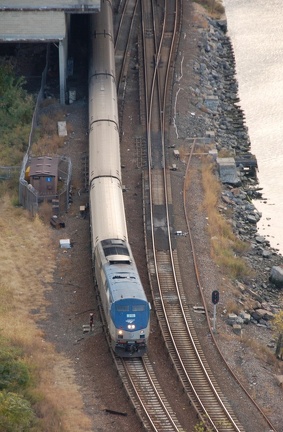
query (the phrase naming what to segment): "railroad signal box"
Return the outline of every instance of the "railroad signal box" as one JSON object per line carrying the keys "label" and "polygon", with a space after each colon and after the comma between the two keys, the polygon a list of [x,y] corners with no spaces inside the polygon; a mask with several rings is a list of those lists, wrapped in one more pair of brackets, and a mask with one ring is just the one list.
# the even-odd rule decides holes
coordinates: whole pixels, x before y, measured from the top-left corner
{"label": "railroad signal box", "polygon": [[219,301],[219,292],[218,290],[214,290],[212,293],[212,302],[215,306]]}

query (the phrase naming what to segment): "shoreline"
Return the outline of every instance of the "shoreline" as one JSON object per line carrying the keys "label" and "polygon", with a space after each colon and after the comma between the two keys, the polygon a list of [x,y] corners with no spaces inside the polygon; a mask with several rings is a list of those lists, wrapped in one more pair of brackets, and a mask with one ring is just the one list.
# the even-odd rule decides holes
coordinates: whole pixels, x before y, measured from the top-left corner
{"label": "shoreline", "polygon": [[[210,148],[214,148],[212,155],[217,160],[218,170],[218,176],[223,187],[221,201],[218,205],[218,210],[231,224],[236,237],[249,244],[251,248],[242,255],[256,275],[243,283],[238,283],[241,290],[247,293],[260,304],[244,312],[249,313],[251,322],[270,327],[269,319],[262,319],[262,314],[259,318],[256,310],[265,309],[267,314],[275,314],[283,304],[282,288],[280,290],[280,279],[269,281],[274,269],[282,267],[283,258],[279,251],[271,246],[269,240],[258,233],[257,223],[262,218],[253,201],[261,198],[260,186],[255,175],[246,175],[246,171],[240,162],[237,166],[237,159],[248,157],[249,161],[254,161],[251,151],[251,144],[245,120],[245,115],[239,104],[238,85],[236,77],[236,65],[232,43],[227,33],[227,20],[222,17],[218,20],[211,18],[200,6],[195,4],[191,5],[194,9],[193,16],[202,17],[191,25],[198,30],[198,52],[186,65],[185,51],[178,54],[182,56],[180,70],[175,72],[175,88],[172,102],[173,110],[172,116],[175,133],[175,140],[180,143],[196,138],[201,138]],[[194,77],[189,80],[195,83],[188,88],[184,88],[182,81],[182,76],[189,73],[189,69],[193,70]],[[187,36],[183,29],[187,27],[183,25],[180,37],[180,46],[182,51],[182,42]],[[229,170],[230,180],[226,181],[220,172],[224,163],[224,175]],[[227,165],[227,155],[236,161],[233,166]],[[182,104],[187,106],[187,113],[180,113],[179,108]],[[224,154],[224,158],[219,158],[220,154]]]}

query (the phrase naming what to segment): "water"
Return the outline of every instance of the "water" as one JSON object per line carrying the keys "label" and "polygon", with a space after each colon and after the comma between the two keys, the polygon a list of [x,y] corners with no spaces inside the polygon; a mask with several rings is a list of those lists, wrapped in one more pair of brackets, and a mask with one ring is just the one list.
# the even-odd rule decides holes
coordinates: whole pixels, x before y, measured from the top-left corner
{"label": "water", "polygon": [[228,25],[228,33],[233,44],[236,62],[237,78],[239,85],[239,95],[241,102],[241,106],[244,111],[251,141],[251,152],[256,155],[259,169],[259,186],[263,188],[263,196],[267,200],[257,200],[253,203],[262,214],[262,218],[258,225],[259,234],[265,236],[270,242],[271,246],[279,250],[283,255],[283,116],[283,39],[282,0],[224,0]]}

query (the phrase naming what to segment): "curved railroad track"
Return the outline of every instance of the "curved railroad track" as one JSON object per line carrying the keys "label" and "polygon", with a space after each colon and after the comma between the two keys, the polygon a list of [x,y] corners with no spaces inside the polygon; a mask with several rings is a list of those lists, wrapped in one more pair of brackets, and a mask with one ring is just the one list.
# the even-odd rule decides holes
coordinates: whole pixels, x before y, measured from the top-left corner
{"label": "curved railroad track", "polygon": [[[184,388],[203,423],[208,430],[223,431],[245,431],[243,426],[237,418],[229,402],[218,385],[204,355],[193,325],[182,283],[176,250],[176,243],[172,231],[172,198],[170,186],[170,178],[165,158],[166,108],[167,94],[171,63],[178,18],[178,2],[168,2],[164,1],[164,15],[162,27],[156,24],[154,17],[158,16],[152,3],[143,2],[142,9],[144,36],[143,56],[144,60],[148,154],[148,179],[150,207],[149,212],[151,227],[150,239],[147,243],[147,249],[151,258],[149,268],[153,297],[156,311],[164,338],[173,363]],[[192,286],[200,287],[196,260],[194,260],[195,274],[191,282]],[[268,426],[272,426],[265,416]],[[148,26],[152,20],[152,27]],[[160,124],[160,133],[157,132]],[[195,149],[192,145],[191,152]],[[152,57],[154,60],[152,68]]]}
{"label": "curved railroad track", "polygon": [[[176,238],[173,233],[173,203],[170,185],[170,173],[166,159],[166,123],[170,115],[168,91],[172,77],[172,63],[179,19],[180,1],[159,1],[157,7],[154,1],[142,0],[139,5],[136,1],[126,0],[122,16],[124,20],[128,6],[132,12],[127,13],[132,17],[127,26],[129,39],[131,39],[134,17],[140,6],[142,35],[144,83],[143,92],[147,134],[148,162],[148,174],[145,178],[148,192],[144,195],[150,204],[149,210],[150,228],[147,232],[147,242],[148,266],[155,308],[163,337],[173,364],[187,395],[207,430],[222,431],[245,431],[215,379],[203,352],[194,327],[183,286],[177,254]],[[125,388],[142,422],[147,430],[161,431],[170,430],[184,430],[178,422],[157,381],[147,355],[142,359],[123,360],[115,358],[116,365]],[[119,89],[127,73],[127,60],[130,44],[128,40],[120,50],[123,54],[123,60],[119,75]],[[192,285],[201,291],[196,262],[194,262],[195,274],[192,278]],[[272,426],[265,417],[268,427]],[[120,43],[117,35],[116,46]],[[191,242],[191,251],[195,250]],[[194,149],[192,145],[191,155]]]}
{"label": "curved railroad track", "polygon": [[[244,430],[239,423],[220,390],[215,381],[200,347],[197,336],[194,332],[189,312],[186,307],[186,302],[181,280],[176,252],[176,242],[171,238],[170,213],[172,213],[172,198],[170,190],[170,179],[165,159],[165,121],[164,111],[166,104],[169,74],[178,18],[177,10],[178,2],[170,2],[170,8],[167,9],[167,2],[164,3],[164,16],[160,34],[155,35],[156,26],[154,17],[158,15],[155,11],[153,3],[149,6],[145,1],[142,6],[142,11],[144,34],[144,60],[146,96],[148,151],[148,160],[149,168],[148,175],[151,231],[150,236],[152,263],[149,269],[155,307],[166,345],[178,374],[186,392],[204,424],[213,430],[240,431]],[[163,49],[165,33],[167,46]],[[174,3],[174,12],[172,21],[172,3]],[[151,57],[156,59],[152,68]],[[153,23],[149,31],[149,22]],[[148,42],[149,34],[153,36]],[[164,70],[159,74],[160,68]],[[146,250],[150,250],[150,244]]]}

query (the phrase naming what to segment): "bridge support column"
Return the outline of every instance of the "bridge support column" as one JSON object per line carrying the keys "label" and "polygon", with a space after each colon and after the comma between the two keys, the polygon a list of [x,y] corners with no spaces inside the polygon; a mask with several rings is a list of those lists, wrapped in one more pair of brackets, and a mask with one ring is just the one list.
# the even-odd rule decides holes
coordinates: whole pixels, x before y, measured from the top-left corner
{"label": "bridge support column", "polygon": [[59,41],[59,72],[60,78],[59,76],[60,84],[60,103],[64,105],[66,102],[66,97],[67,69],[67,62],[68,50],[67,35],[67,31],[66,33],[66,37],[62,40]]}

